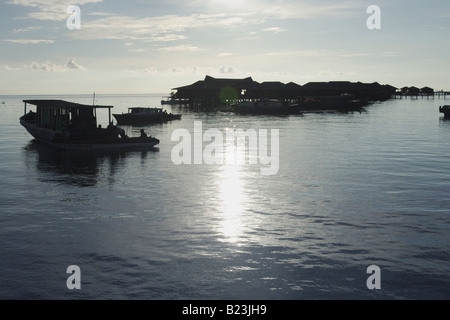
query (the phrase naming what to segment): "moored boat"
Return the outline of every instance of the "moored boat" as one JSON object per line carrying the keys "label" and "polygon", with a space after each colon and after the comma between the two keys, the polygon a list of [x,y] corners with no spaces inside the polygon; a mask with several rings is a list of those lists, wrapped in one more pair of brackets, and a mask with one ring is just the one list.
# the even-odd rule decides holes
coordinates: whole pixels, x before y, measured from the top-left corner
{"label": "moored boat", "polygon": [[285,102],[277,100],[267,99],[261,99],[263,100],[249,101],[245,101],[239,102],[233,105],[234,111],[238,113],[261,114],[286,114],[291,113],[292,110],[289,105]]}
{"label": "moored boat", "polygon": [[439,108],[439,112],[444,114],[444,118],[450,118],[450,105],[443,105],[445,106],[440,106]]}
{"label": "moored boat", "polygon": [[[153,137],[128,137],[123,129],[112,125],[111,118],[111,112],[112,106],[87,105],[69,102],[62,100],[24,100],[25,105],[24,110],[24,114],[20,119],[21,124],[35,139],[60,149],[93,150],[130,149],[134,149],[151,148],[158,144],[159,140]],[[97,124],[97,109],[108,109],[110,126],[103,128]],[[32,105],[36,106],[36,111],[29,111],[27,114],[27,105]]]}
{"label": "moored boat", "polygon": [[176,104],[176,100],[171,97],[163,97],[163,99],[161,101],[161,105],[174,105]]}
{"label": "moored boat", "polygon": [[113,114],[114,118],[116,119],[118,124],[125,125],[141,124],[150,123],[160,123],[175,120],[181,119],[181,115],[177,114],[173,114],[169,113],[161,108],[156,108],[132,107],[128,109],[128,113],[117,114]]}
{"label": "moored boat", "polygon": [[331,96],[323,96],[303,97],[299,98],[297,103],[291,105],[291,107],[301,112],[329,111],[347,112],[348,111],[361,111],[362,108],[368,104],[368,102],[366,99],[360,100],[355,99],[352,95],[346,94],[341,95]]}

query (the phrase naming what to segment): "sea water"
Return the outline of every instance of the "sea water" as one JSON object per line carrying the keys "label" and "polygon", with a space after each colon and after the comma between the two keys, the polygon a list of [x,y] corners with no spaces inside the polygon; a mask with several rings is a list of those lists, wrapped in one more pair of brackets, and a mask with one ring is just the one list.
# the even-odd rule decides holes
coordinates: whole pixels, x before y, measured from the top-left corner
{"label": "sea water", "polygon": [[[405,99],[373,104],[360,113],[313,113],[280,117],[240,115],[229,112],[194,110],[179,106],[162,106],[170,112],[182,114],[182,119],[166,123],[137,127],[123,126],[128,135],[138,135],[141,128],[161,140],[156,150],[146,151],[95,153],[58,151],[34,141],[18,122],[25,109],[22,99],[49,98],[92,104],[91,96],[63,96],[41,97],[2,96],[0,108],[0,299],[367,299],[450,299],[450,123],[439,114],[438,107],[446,103],[444,99]],[[177,142],[171,140],[172,132],[181,128],[193,133],[194,121],[201,121],[203,129],[279,130],[279,169],[275,175],[260,175],[261,165],[243,162],[237,165],[217,164],[175,165],[170,155]],[[95,104],[114,106],[113,112],[123,113],[131,106],[160,107],[161,95],[97,95]],[[67,267],[79,266],[80,289],[69,289]],[[379,266],[379,289],[368,288],[369,266]],[[108,117],[99,110],[99,122],[107,126]]]}

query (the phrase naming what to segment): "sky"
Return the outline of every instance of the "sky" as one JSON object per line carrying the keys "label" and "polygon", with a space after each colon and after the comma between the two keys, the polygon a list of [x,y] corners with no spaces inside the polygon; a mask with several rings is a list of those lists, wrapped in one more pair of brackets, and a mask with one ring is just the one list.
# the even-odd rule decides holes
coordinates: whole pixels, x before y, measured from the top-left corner
{"label": "sky", "polygon": [[[203,79],[207,75],[220,78],[241,78],[250,77],[259,82],[269,81],[294,82],[301,85],[315,81],[345,81],[378,82],[400,88],[406,86],[431,87],[437,90],[450,90],[450,0],[401,1],[373,0],[316,1],[310,0],[169,0],[165,1],[143,0],[120,1],[116,0],[76,0],[68,1],[46,0],[3,0],[0,4],[0,95],[57,94],[131,94],[170,93],[172,88],[187,85]],[[366,10],[373,4],[381,8],[379,17]],[[75,20],[74,12],[66,10],[72,5],[79,6],[80,14]],[[368,28],[367,21],[379,24],[380,29]],[[73,28],[78,20],[80,28]]]}

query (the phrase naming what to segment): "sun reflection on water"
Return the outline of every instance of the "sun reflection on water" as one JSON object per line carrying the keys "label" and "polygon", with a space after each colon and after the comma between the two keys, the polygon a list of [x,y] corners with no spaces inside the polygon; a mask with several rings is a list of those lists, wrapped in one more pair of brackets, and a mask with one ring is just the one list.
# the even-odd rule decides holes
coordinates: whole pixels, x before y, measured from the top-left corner
{"label": "sun reflection on water", "polygon": [[223,235],[226,241],[234,243],[238,242],[242,234],[242,218],[244,194],[244,184],[240,174],[242,174],[240,166],[237,164],[232,165],[225,165],[221,167],[217,182],[219,194],[221,220],[219,230]]}

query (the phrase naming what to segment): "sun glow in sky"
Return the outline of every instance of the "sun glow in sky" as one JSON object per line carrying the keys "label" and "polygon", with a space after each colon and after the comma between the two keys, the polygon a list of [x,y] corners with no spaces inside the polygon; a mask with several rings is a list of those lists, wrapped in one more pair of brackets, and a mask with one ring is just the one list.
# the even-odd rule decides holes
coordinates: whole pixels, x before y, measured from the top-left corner
{"label": "sun glow in sky", "polygon": [[[443,89],[450,90],[449,54],[450,2],[437,0],[423,1],[374,1],[251,0],[247,1],[227,0],[208,0],[164,1],[142,0],[123,1],[113,0],[76,0],[78,2],[49,0],[5,0],[0,5],[0,94],[23,94],[114,93],[169,93],[172,88],[192,83],[208,75],[224,78],[242,78],[250,76],[257,82],[269,81],[294,82],[302,85],[312,81],[334,81],[339,80],[375,82],[397,86],[430,86],[438,90]],[[369,30],[365,24],[370,15],[365,10],[374,3],[381,8],[381,30]],[[75,4],[81,8],[81,29],[69,30],[66,25],[68,16],[67,7]]]}

